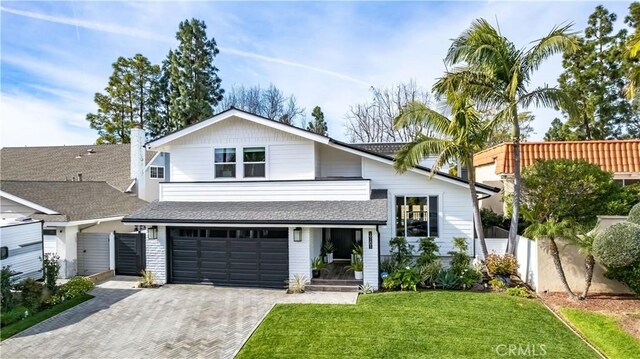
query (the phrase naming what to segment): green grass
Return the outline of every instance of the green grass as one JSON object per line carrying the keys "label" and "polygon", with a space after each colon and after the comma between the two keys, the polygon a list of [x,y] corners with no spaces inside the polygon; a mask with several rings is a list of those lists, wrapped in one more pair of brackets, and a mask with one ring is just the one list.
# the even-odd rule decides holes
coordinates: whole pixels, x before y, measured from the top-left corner
{"label": "green grass", "polygon": [[613,359],[620,358],[640,358],[640,342],[630,334],[624,331],[614,317],[598,313],[590,312],[578,309],[565,308],[560,311],[590,342],[608,357]]}
{"label": "green grass", "polygon": [[88,294],[84,294],[78,297],[73,298],[60,304],[36,313],[22,320],[1,328],[0,331],[0,340],[4,340],[16,334],[21,332],[34,325],[56,315],[94,297]]}
{"label": "green grass", "polygon": [[289,304],[277,305],[268,315],[240,352],[238,358],[266,358],[283,357],[298,358],[362,357],[391,358],[424,357],[453,358],[477,358],[504,357],[510,345],[525,350],[529,347],[529,356],[533,356],[533,349],[539,357],[543,353],[550,358],[593,358],[598,356],[585,343],[536,300],[512,297],[496,294],[443,291],[403,292],[382,293],[360,296],[357,305],[335,305]]}

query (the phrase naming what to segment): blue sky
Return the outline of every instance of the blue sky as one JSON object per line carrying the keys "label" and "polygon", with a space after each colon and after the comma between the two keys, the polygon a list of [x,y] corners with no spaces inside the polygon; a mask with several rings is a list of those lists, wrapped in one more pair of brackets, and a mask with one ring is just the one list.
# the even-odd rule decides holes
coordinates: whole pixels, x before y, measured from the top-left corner
{"label": "blue sky", "polygon": [[[271,82],[284,91],[295,95],[308,114],[314,106],[321,105],[328,122],[330,136],[344,140],[344,123],[349,106],[369,100],[371,86],[382,87],[412,79],[428,90],[445,69],[442,60],[451,41],[476,18],[484,17],[495,23],[497,18],[502,32],[520,47],[546,34],[556,24],[573,21],[578,32],[584,28],[588,17],[598,2],[323,2],[215,2],[18,2],[2,1],[0,13],[1,54],[0,146],[93,144],[97,136],[85,120],[85,114],[95,110],[93,95],[104,88],[116,57],[141,53],[157,64],[164,58],[169,49],[176,46],[175,33],[180,20],[195,17],[206,21],[209,36],[214,36],[221,50],[216,60],[223,86],[228,89],[235,84],[267,86]],[[534,77],[533,85],[554,84],[562,69],[560,56],[545,64]],[[553,110],[534,110],[536,115],[534,140],[542,138],[551,121],[558,114]],[[630,2],[609,2],[605,7],[618,14],[620,27]]]}

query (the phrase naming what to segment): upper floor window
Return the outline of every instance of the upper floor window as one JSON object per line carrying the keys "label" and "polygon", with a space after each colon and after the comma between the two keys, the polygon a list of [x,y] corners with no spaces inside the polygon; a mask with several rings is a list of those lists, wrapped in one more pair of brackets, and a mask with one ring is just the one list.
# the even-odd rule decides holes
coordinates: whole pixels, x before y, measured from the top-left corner
{"label": "upper floor window", "polygon": [[409,196],[398,196],[396,199],[396,236],[403,237],[438,237],[439,233],[438,216],[438,196],[415,197]]}
{"label": "upper floor window", "polygon": [[160,166],[151,166],[150,169],[150,178],[155,179],[164,179],[164,167]]}
{"label": "upper floor window", "polygon": [[214,160],[215,164],[215,178],[236,178],[236,148],[215,148],[215,156]]}
{"label": "upper floor window", "polygon": [[249,147],[243,149],[244,177],[248,178],[255,177],[260,178],[264,178],[266,170],[265,168],[266,158],[265,147]]}

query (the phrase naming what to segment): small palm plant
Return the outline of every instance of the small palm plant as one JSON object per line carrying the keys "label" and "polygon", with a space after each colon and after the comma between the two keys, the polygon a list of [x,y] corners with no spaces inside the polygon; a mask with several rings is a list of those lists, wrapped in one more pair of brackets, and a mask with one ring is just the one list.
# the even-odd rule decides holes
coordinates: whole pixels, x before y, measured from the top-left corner
{"label": "small palm plant", "polygon": [[142,270],[141,273],[141,278],[139,284],[140,288],[152,288],[156,286],[155,279],[155,277],[152,271],[148,270]]}
{"label": "small palm plant", "polygon": [[325,254],[326,262],[328,263],[332,263],[333,261],[333,253],[335,250],[335,248],[333,244],[330,240],[326,240],[324,244],[322,249]]}
{"label": "small palm plant", "polygon": [[359,280],[363,279],[363,261],[361,257],[356,257],[351,265],[347,266],[346,269],[353,272],[356,280]]}
{"label": "small palm plant", "polygon": [[312,274],[313,278],[317,278],[320,276],[320,272],[324,270],[326,270],[327,264],[328,263],[325,263],[321,257],[314,257],[316,258],[312,259],[311,265],[312,269]]}
{"label": "small palm plant", "polygon": [[596,230],[589,232],[587,232],[580,228],[580,233],[573,238],[573,240],[579,247],[580,252],[585,255],[585,287],[583,293],[579,297],[579,299],[586,299],[590,287],[592,282],[593,274],[595,266],[595,259],[593,253],[593,244],[596,237],[598,233]]}

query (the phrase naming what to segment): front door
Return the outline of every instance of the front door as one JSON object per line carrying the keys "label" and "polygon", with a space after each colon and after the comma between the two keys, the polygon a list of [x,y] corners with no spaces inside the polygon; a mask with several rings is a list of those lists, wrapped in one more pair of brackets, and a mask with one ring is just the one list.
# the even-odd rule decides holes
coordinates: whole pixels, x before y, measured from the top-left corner
{"label": "front door", "polygon": [[331,228],[330,231],[330,238],[335,248],[334,255],[334,259],[351,259],[351,256],[354,245],[356,242],[358,229],[348,228]]}

